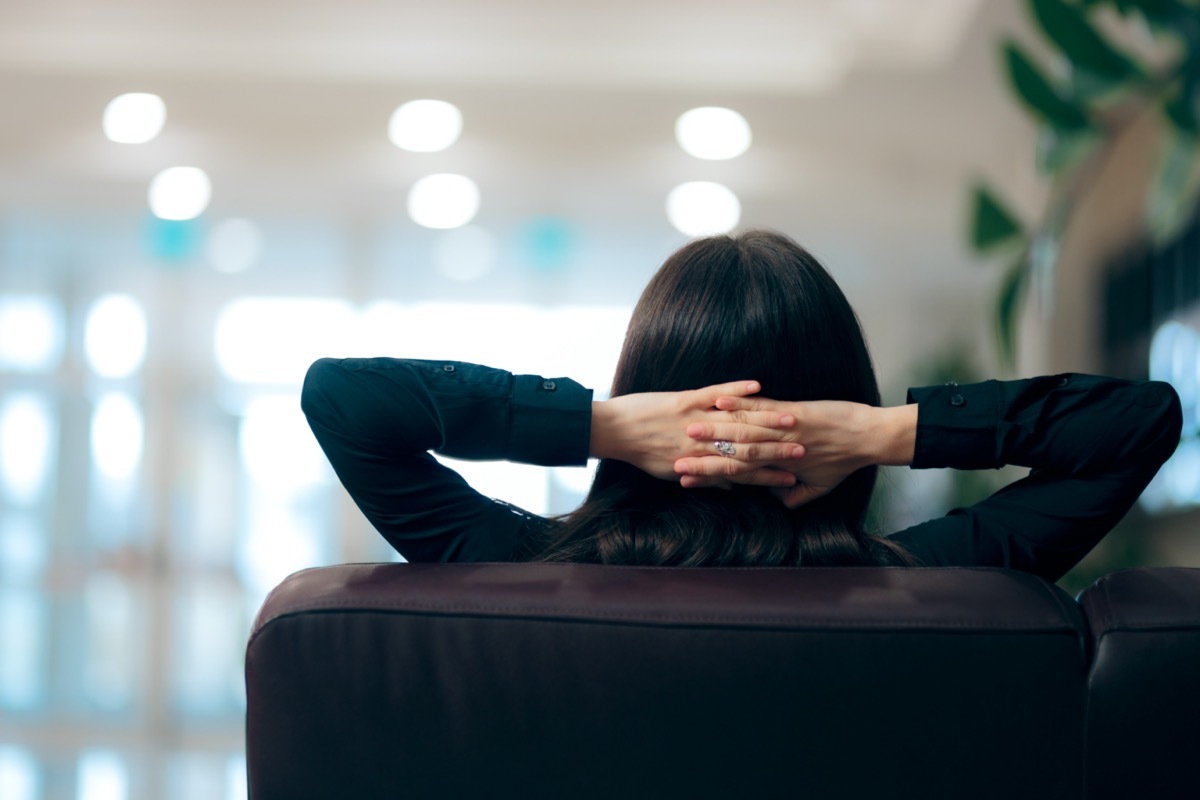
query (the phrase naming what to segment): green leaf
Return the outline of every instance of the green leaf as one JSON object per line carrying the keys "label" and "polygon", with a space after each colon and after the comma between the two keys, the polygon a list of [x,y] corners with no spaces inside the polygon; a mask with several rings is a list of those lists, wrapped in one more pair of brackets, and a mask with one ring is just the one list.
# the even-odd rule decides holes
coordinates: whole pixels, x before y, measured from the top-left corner
{"label": "green leaf", "polygon": [[1078,130],[1089,126],[1087,115],[1078,105],[1061,95],[1020,47],[1010,39],[1003,44],[1003,52],[1007,74],[1014,91],[1033,113],[1047,121],[1055,128],[1066,131]]}
{"label": "green leaf", "polygon": [[1013,215],[1009,213],[991,191],[980,183],[973,189],[972,212],[970,239],[972,247],[979,252],[987,251],[999,245],[1023,237],[1023,231]]}
{"label": "green leaf", "polygon": [[1097,76],[1119,82],[1141,74],[1141,70],[1131,59],[1108,43],[1097,31],[1079,9],[1060,0],[1030,0],[1032,14],[1050,41],[1058,47],[1075,68],[1081,68]]}
{"label": "green leaf", "polygon": [[1200,121],[1197,117],[1195,101],[1197,84],[1195,76],[1187,75],[1168,96],[1163,105],[1163,111],[1168,120],[1182,133],[1194,136],[1200,133]]}
{"label": "green leaf", "polygon": [[1006,370],[1011,371],[1015,365],[1017,341],[1017,326],[1025,287],[1028,282],[1029,270],[1024,252],[1019,259],[1014,263],[1002,280],[995,310],[995,319],[998,353],[1001,366]]}
{"label": "green leaf", "polygon": [[1159,24],[1170,23],[1190,10],[1175,0],[1115,0],[1115,4],[1120,14],[1127,14],[1133,11],[1139,12],[1148,22]]}
{"label": "green leaf", "polygon": [[1102,136],[1090,129],[1075,131],[1059,131],[1044,125],[1037,138],[1035,156],[1038,169],[1047,175],[1055,175],[1069,172],[1097,151],[1104,140]]}
{"label": "green leaf", "polygon": [[1197,174],[1198,156],[1200,152],[1200,140],[1192,136],[1176,132],[1169,140],[1161,155],[1157,171],[1149,192],[1146,205],[1146,220],[1148,232],[1153,243],[1162,245],[1174,238],[1191,216],[1200,195],[1200,181]]}

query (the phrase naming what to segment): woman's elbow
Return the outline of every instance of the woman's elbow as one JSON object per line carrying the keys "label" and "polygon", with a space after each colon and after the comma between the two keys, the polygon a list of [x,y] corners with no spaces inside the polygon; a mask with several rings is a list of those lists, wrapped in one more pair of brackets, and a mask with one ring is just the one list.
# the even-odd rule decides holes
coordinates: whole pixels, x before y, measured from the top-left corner
{"label": "woman's elbow", "polygon": [[301,392],[301,409],[310,422],[327,422],[333,410],[329,398],[337,394],[328,390],[335,383],[341,371],[335,359],[323,358],[314,362],[307,370]]}
{"label": "woman's elbow", "polygon": [[1160,412],[1156,427],[1160,434],[1155,441],[1155,451],[1164,462],[1173,454],[1180,441],[1183,422],[1182,406],[1178,393],[1170,383],[1154,381],[1147,384],[1157,395]]}

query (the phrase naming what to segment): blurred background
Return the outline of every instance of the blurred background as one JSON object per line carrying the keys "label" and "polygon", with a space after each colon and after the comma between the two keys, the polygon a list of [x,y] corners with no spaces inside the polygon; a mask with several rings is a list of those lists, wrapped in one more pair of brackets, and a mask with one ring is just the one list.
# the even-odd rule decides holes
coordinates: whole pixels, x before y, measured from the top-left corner
{"label": "blurred background", "polygon": [[[288,573],[311,565],[396,558],[354,508],[323,459],[297,407],[305,367],[318,356],[387,355],[477,361],[519,372],[573,376],[604,396],[633,302],[662,259],[691,236],[749,226],[781,229],[818,254],[861,315],[888,403],[902,402],[907,385],[1067,370],[1171,380],[1185,398],[1185,443],[1128,519],[1063,585],[1072,592],[1120,565],[1200,563],[1191,510],[1200,499],[1200,451],[1196,444],[1200,233],[1194,220],[1198,14],[1190,0],[904,0],[712,0],[400,1],[0,0],[0,727],[0,799],[244,798],[242,655],[251,621],[265,594]],[[876,524],[892,530],[981,497],[1014,475],[896,472],[885,477]],[[538,513],[569,511],[587,489],[590,471],[456,463],[478,488]]]}

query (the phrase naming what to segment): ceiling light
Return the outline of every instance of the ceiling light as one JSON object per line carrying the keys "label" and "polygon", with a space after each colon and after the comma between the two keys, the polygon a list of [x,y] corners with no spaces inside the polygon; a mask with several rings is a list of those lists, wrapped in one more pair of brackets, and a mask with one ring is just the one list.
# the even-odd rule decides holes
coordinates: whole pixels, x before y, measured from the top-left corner
{"label": "ceiling light", "polygon": [[723,160],[735,158],[748,150],[752,137],[750,126],[743,116],[730,109],[718,107],[700,107],[686,112],[677,119],[675,130],[677,140],[684,151],[697,158],[709,160]]}
{"label": "ceiling light", "polygon": [[389,139],[399,148],[415,152],[434,152],[446,149],[456,142],[462,130],[462,118],[460,110],[452,104],[444,101],[424,99],[407,102],[396,109],[391,116],[388,128]]}
{"label": "ceiling light", "polygon": [[167,220],[188,220],[198,217],[207,207],[211,198],[211,181],[203,170],[195,167],[173,167],[162,171],[152,180],[149,190],[149,203],[152,213],[159,218]]}
{"label": "ceiling light", "polygon": [[166,110],[164,102],[158,95],[145,93],[129,93],[118,96],[109,102],[103,114],[103,130],[108,139],[115,142],[132,144],[145,143],[157,137],[163,128],[165,122]]}
{"label": "ceiling light", "polygon": [[478,211],[480,204],[480,193],[476,184],[465,176],[453,174],[434,174],[421,179],[410,189],[407,201],[408,212],[413,221],[424,227],[439,229],[457,228],[470,222]]}
{"label": "ceiling light", "polygon": [[721,184],[710,182],[688,182],[675,187],[668,196],[666,206],[667,218],[676,229],[689,236],[715,235],[728,232],[739,223],[741,211],[740,201],[733,192]]}

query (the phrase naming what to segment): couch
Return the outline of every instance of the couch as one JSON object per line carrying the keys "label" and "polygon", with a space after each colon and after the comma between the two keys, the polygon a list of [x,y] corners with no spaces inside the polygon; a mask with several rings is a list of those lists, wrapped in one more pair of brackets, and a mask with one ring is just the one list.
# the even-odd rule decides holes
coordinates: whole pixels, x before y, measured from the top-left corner
{"label": "couch", "polygon": [[292,575],[268,596],[255,622],[246,653],[248,777],[251,800],[282,798],[1142,798],[1200,798],[1200,569],[1130,569],[1107,576],[1075,599],[1033,576],[999,569],[935,568],[678,569],[561,564],[373,564],[315,568]]}

